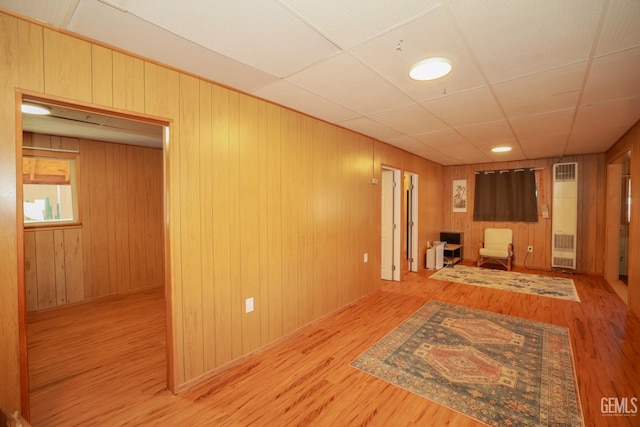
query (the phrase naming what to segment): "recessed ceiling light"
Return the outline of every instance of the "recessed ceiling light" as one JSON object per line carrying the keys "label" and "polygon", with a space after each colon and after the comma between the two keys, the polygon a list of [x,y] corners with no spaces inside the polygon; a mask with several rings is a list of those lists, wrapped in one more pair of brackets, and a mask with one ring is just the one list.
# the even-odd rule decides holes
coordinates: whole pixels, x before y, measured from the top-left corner
{"label": "recessed ceiling light", "polygon": [[412,79],[422,81],[432,80],[440,78],[448,74],[452,69],[452,65],[449,59],[441,57],[432,57],[419,61],[412,66],[409,74]]}
{"label": "recessed ceiling light", "polygon": [[23,103],[21,107],[21,110],[23,113],[37,115],[49,115],[51,111],[47,107],[40,105],[27,103]]}
{"label": "recessed ceiling light", "polygon": [[491,151],[496,153],[507,152],[512,150],[512,147],[508,146],[496,146],[491,149]]}

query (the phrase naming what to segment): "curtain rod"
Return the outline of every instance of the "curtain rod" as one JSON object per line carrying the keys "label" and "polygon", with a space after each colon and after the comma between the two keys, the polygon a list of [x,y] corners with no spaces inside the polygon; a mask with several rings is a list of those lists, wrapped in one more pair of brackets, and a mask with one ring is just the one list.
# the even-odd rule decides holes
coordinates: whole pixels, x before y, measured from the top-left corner
{"label": "curtain rod", "polygon": [[39,151],[57,152],[66,153],[78,153],[79,155],[79,150],[61,149],[60,149],[45,147],[44,147],[22,146],[24,147],[21,148],[25,149]]}
{"label": "curtain rod", "polygon": [[531,171],[539,170],[543,170],[546,168],[542,167],[536,167],[532,168],[519,168],[513,169],[493,170],[479,171],[475,171],[475,174],[485,173],[486,174],[498,172],[501,173],[512,171],[525,171],[523,170],[528,169]]}

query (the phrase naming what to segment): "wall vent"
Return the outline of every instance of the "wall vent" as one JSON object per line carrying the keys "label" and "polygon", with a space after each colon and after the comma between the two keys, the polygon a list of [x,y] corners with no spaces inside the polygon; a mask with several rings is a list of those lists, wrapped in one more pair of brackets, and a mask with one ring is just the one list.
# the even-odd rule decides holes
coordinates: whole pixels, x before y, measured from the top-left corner
{"label": "wall vent", "polygon": [[578,180],[578,163],[560,163],[553,165],[553,192],[552,215],[552,252],[551,257],[552,267],[567,268],[576,269],[577,237],[577,210]]}

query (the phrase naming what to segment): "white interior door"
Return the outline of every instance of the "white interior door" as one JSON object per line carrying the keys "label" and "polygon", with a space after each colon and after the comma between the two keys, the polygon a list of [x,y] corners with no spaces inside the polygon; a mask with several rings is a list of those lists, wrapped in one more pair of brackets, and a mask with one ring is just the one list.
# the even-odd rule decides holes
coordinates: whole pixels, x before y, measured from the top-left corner
{"label": "white interior door", "polygon": [[400,281],[400,270],[398,267],[400,264],[400,216],[401,190],[398,184],[400,181],[400,171],[389,169],[383,169],[381,182],[382,192],[381,239],[381,279]]}
{"label": "white interior door", "polygon": [[406,175],[408,179],[407,198],[407,207],[406,212],[407,218],[406,247],[409,271],[418,272],[418,187],[418,175],[407,173]]}
{"label": "white interior door", "polygon": [[393,280],[393,190],[393,170],[383,169],[381,179],[381,190],[382,194],[381,201],[382,208],[381,215],[381,277],[384,280]]}

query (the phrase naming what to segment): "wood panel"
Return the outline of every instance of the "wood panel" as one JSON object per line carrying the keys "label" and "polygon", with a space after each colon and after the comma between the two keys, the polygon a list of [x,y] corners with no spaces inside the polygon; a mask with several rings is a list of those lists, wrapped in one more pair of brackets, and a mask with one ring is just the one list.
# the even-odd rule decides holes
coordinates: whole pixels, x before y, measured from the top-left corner
{"label": "wood panel", "polygon": [[180,75],[180,142],[178,148],[180,152],[180,179],[179,183],[180,209],[181,269],[181,281],[184,285],[182,294],[183,322],[183,334],[191,338],[184,343],[184,378],[194,378],[204,374],[203,323],[202,298],[202,235],[201,228],[202,220],[200,206],[200,173],[199,94],[199,83],[196,78]]}
{"label": "wood panel", "polygon": [[48,28],[44,28],[44,90],[48,94],[91,103],[93,93],[92,84],[92,65],[91,44],[87,42]]}
{"label": "wood panel", "polygon": [[112,50],[96,45],[91,46],[92,55],[91,60],[92,82],[92,100],[95,104],[99,104],[108,106],[112,106],[114,94],[113,85],[114,79],[113,54]]}
{"label": "wood panel", "polygon": [[18,35],[20,54],[17,59],[18,63],[18,69],[19,83],[20,87],[27,88],[40,92],[44,92],[44,65],[43,28],[30,22],[20,20],[17,22],[18,28]]}
{"label": "wood panel", "polygon": [[[539,204],[548,204],[551,216],[552,174],[553,159],[540,159],[540,160],[445,167],[444,222],[445,229],[465,232],[464,258],[471,261],[477,258],[478,244],[483,238],[483,230],[488,227],[502,227],[511,228],[514,233],[514,263],[540,269],[549,269],[551,265],[551,219],[543,218],[539,210],[538,223],[491,222],[473,222],[475,171],[529,167],[540,168],[540,189]],[[577,271],[593,274],[603,274],[604,266],[603,262],[605,211],[604,207],[606,170],[604,161],[605,155],[568,156],[563,162],[577,161],[579,170]],[[467,213],[453,213],[451,208],[452,204],[452,181],[458,179],[467,179]],[[527,250],[528,245],[534,246],[534,252],[528,255]]]}
{"label": "wood panel", "polygon": [[[213,150],[213,107],[212,85],[206,82],[199,81],[199,105],[198,109],[200,128],[199,183],[200,215],[203,219],[201,233],[206,236],[213,236],[213,222],[207,219],[212,218],[216,207],[214,201],[212,188],[213,184],[212,154]],[[215,303],[215,297],[214,244],[213,239],[203,239],[201,243],[202,273],[203,361],[203,372],[212,371],[216,366]]]}
{"label": "wood panel", "polygon": [[283,215],[282,208],[282,180],[287,178],[282,176],[282,152],[281,109],[269,104],[267,108],[266,121],[267,130],[266,137],[270,148],[266,151],[265,180],[267,186],[265,196],[267,203],[265,214],[267,224],[265,228],[267,233],[261,249],[267,257],[268,295],[267,331],[264,337],[266,342],[272,342],[283,335],[283,242],[283,228],[288,226],[282,222]]}
{"label": "wood panel", "polygon": [[145,90],[144,81],[144,62],[140,59],[129,56],[119,52],[113,52],[113,105],[118,108],[136,111],[144,111]]}
{"label": "wood panel", "polygon": [[211,215],[211,223],[218,225],[213,231],[213,252],[215,259],[215,264],[212,259],[214,273],[214,280],[212,285],[214,289],[214,333],[216,338],[215,349],[215,366],[220,366],[232,360],[231,344],[233,333],[230,320],[232,310],[231,301],[231,287],[220,285],[231,281],[231,257],[229,249],[232,235],[228,226],[231,207],[226,203],[219,203],[223,200],[229,200],[230,185],[229,146],[228,132],[229,120],[229,90],[216,86],[212,86],[212,155],[210,160],[212,175],[211,193],[215,207]]}
{"label": "wood panel", "polygon": [[[247,354],[261,346],[260,312],[267,309],[267,304],[263,306],[260,292],[260,201],[259,136],[258,107],[261,102],[254,98],[241,97],[238,107],[239,113],[244,119],[239,129],[238,150],[239,167],[238,174],[239,216],[238,241],[240,248],[242,261],[240,273],[241,304],[239,308],[242,315],[242,354]],[[252,299],[254,304],[253,311],[246,313],[245,304],[246,299]]]}
{"label": "wood panel", "polygon": [[26,291],[29,311],[40,310],[99,297],[129,292],[146,287],[163,285],[162,222],[162,192],[161,188],[162,164],[161,150],[94,141],[27,133],[25,139],[39,147],[80,147],[80,188],[79,197],[82,225],[57,229],[31,229],[25,233]]}

